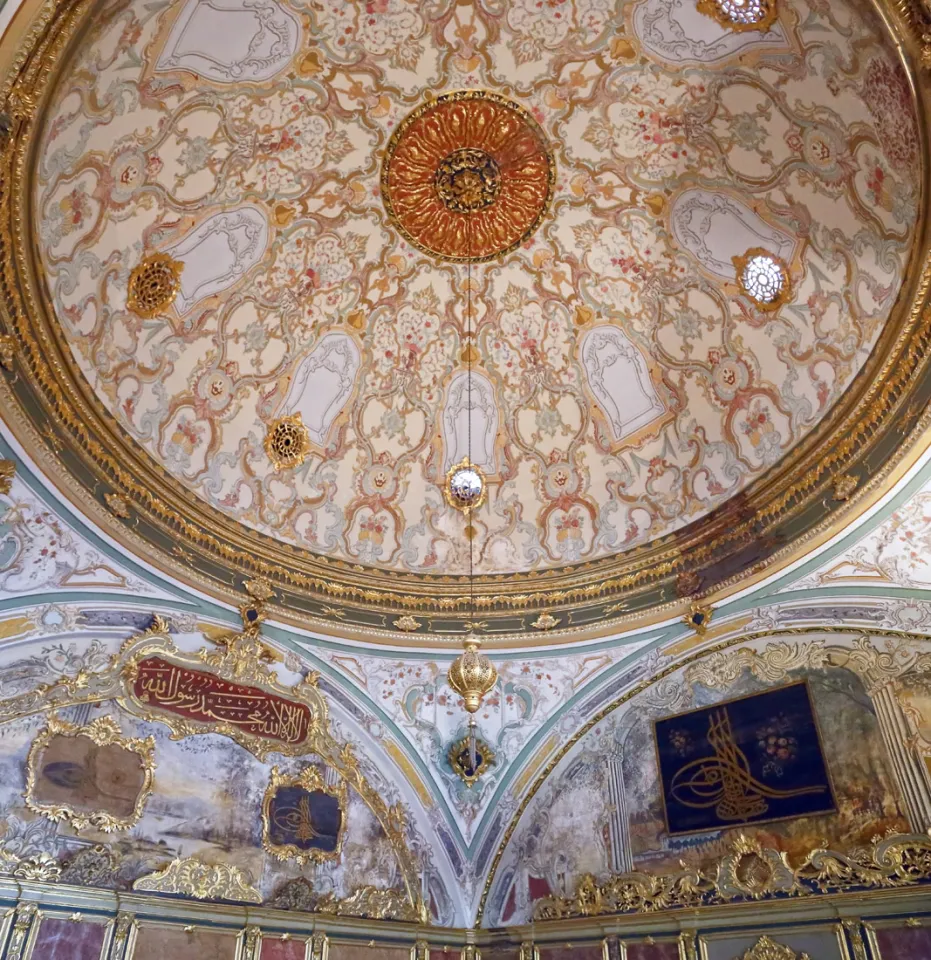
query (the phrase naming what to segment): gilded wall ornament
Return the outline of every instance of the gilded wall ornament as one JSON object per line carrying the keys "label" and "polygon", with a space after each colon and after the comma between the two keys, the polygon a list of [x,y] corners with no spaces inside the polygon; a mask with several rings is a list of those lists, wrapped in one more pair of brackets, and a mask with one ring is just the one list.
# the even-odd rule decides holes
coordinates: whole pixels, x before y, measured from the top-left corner
{"label": "gilded wall ornament", "polygon": [[411,922],[424,922],[426,917],[423,904],[413,907],[401,890],[363,886],[356,889],[347,897],[340,899],[331,892],[323,894],[317,892],[305,877],[299,877],[285,882],[277,889],[266,905],[279,909],[338,916],[347,916],[363,918],[399,920]]}
{"label": "gilded wall ornament", "polygon": [[754,302],[764,312],[774,311],[791,300],[793,290],[788,267],[784,261],[762,248],[751,248],[744,254],[733,258],[738,284],[742,292]]}
{"label": "gilded wall ornament", "polygon": [[421,627],[422,623],[412,616],[408,615],[404,615],[395,620],[394,623],[395,628],[404,632],[411,632],[415,631]]}
{"label": "gilded wall ornament", "polygon": [[117,722],[111,717],[101,717],[84,727],[78,727],[50,715],[47,727],[38,734],[31,747],[27,759],[26,807],[53,821],[67,821],[76,830],[92,828],[110,832],[129,829],[141,819],[145,804],[151,793],[155,764],[155,738],[140,739],[123,737]]}
{"label": "gilded wall ornament", "polygon": [[797,953],[789,947],[773,940],[765,935],[759,939],[755,945],[744,953],[741,960],[811,960],[806,953]]}
{"label": "gilded wall ornament", "polygon": [[698,0],[697,9],[703,14],[710,17],[727,29],[738,31],[756,30],[764,33],[770,31],[777,19],[777,0]]}
{"label": "gilded wall ornament", "polygon": [[476,760],[474,766],[470,757],[469,738],[465,737],[453,743],[447,753],[447,759],[454,772],[471,788],[495,761],[495,753],[482,739],[476,739],[475,748],[475,756]]}
{"label": "gilded wall ornament", "polygon": [[175,300],[180,289],[180,277],[184,264],[163,253],[155,253],[144,258],[131,272],[128,286],[127,307],[141,317],[148,319],[157,316],[169,307]]}
{"label": "gilded wall ornament", "polygon": [[482,262],[509,253],[535,233],[547,212],[555,187],[555,160],[540,126],[528,111],[515,102],[493,93],[475,90],[451,92],[428,100],[400,122],[388,145],[381,175],[382,196],[390,221],[407,241],[427,254],[455,262]]}
{"label": "gilded wall ornament", "polygon": [[672,908],[709,906],[743,900],[764,900],[786,896],[800,897],[856,890],[902,888],[931,881],[931,837],[926,834],[892,835],[875,841],[869,849],[846,854],[821,848],[810,851],[794,869],[788,862],[785,853],[765,848],[751,838],[739,836],[719,863],[703,868],[685,866],[677,873],[660,876],[637,872],[614,876],[601,883],[588,874],[580,880],[574,897],[548,897],[535,901],[534,917],[537,921],[612,914],[649,913]]}
{"label": "gilded wall ornament", "polygon": [[133,884],[133,891],[181,895],[201,900],[225,900],[258,904],[262,902],[262,898],[248,873],[240,868],[224,864],[208,865],[192,857],[183,859],[177,858],[160,870],[136,880]]}
{"label": "gilded wall ornament", "polygon": [[837,501],[848,501],[859,486],[859,479],[856,475],[850,474],[843,474],[835,479],[833,483],[833,498]]}
{"label": "gilded wall ornament", "polygon": [[112,514],[120,519],[128,519],[131,515],[131,510],[129,501],[124,497],[117,494],[108,493],[104,495],[104,500],[108,508]]}
{"label": "gilded wall ornament", "polygon": [[532,628],[542,631],[547,631],[552,629],[559,625],[559,619],[555,617],[548,611],[542,611],[536,619],[531,624]]}
{"label": "gilded wall ornament", "polygon": [[311,442],[308,430],[304,424],[300,413],[285,416],[271,422],[268,426],[264,442],[265,451],[276,470],[290,469],[300,466],[305,461],[311,450]]}
{"label": "gilded wall ornament", "polygon": [[11,460],[0,459],[0,495],[8,495],[12,487],[12,482],[15,476],[16,466],[16,462]]}
{"label": "gilded wall ornament", "polygon": [[343,842],[348,808],[348,793],[345,781],[341,779],[337,786],[326,786],[318,766],[309,765],[296,775],[282,774],[277,766],[272,768],[270,781],[264,796],[261,815],[263,845],[266,851],[278,859],[295,861],[300,864],[339,860]]}

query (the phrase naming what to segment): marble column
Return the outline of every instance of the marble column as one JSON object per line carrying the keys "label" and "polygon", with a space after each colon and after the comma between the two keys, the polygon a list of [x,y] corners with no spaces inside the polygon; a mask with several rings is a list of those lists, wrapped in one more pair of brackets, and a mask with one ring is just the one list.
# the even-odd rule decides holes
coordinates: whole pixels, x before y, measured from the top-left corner
{"label": "marble column", "polygon": [[924,834],[931,826],[931,779],[926,765],[914,746],[912,730],[895,692],[894,683],[889,682],[877,686],[869,691],[875,709],[881,732],[905,809],[906,816],[913,831]]}
{"label": "marble column", "polygon": [[624,783],[622,760],[622,753],[619,748],[608,757],[607,778],[609,805],[610,866],[613,873],[618,874],[630,873],[634,870],[630,841],[629,814]]}

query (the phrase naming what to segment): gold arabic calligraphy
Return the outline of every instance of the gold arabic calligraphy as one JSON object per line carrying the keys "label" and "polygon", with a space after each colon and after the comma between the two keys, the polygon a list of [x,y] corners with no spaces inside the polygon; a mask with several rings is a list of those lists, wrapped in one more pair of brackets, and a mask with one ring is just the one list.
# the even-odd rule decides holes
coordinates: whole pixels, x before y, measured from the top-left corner
{"label": "gold arabic calligraphy", "polygon": [[685,806],[698,809],[714,807],[717,817],[723,821],[744,821],[763,815],[769,808],[768,800],[786,799],[827,790],[825,785],[803,787],[790,790],[779,790],[762,783],[752,775],[749,762],[734,738],[727,708],[711,711],[707,739],[714,751],[714,756],[701,758],[687,763],[677,771],[671,781],[670,795]]}
{"label": "gold arabic calligraphy", "polygon": [[301,743],[307,736],[312,720],[310,707],[267,693],[260,689],[231,683],[208,673],[184,668],[159,657],[149,657],[139,662],[132,690],[141,702],[193,720],[233,725],[253,735],[290,744]]}

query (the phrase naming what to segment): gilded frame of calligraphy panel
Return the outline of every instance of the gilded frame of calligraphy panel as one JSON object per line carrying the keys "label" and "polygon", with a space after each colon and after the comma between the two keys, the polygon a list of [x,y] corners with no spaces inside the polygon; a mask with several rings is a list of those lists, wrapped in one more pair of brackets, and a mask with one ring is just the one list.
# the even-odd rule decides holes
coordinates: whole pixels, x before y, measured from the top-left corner
{"label": "gilded frame of calligraphy panel", "polygon": [[[671,836],[682,836],[736,827],[778,822],[803,816],[827,814],[837,811],[836,794],[825,754],[822,735],[807,680],[801,680],[653,720],[653,741],[666,831]],[[819,761],[825,778],[823,784],[801,786],[792,791],[771,788],[754,776],[751,763],[733,735],[727,708],[761,698],[772,698],[796,692],[803,690],[815,741],[806,752]],[[719,770],[706,771],[710,757],[701,756],[686,763],[667,784],[659,731],[660,726],[705,714],[711,717],[707,741],[714,751]],[[699,803],[709,810],[713,805],[709,792],[715,775],[720,775],[720,801],[717,806],[718,820],[706,825],[675,829],[670,814],[671,803],[681,774],[687,770],[692,772],[694,802],[681,800],[679,805],[700,809]],[[816,792],[827,793],[831,805],[766,817],[766,799],[793,799],[792,794],[799,798]],[[778,741],[773,745],[777,757],[791,747],[781,748],[779,740],[795,740],[787,732],[774,728],[767,729],[763,763],[774,756],[769,751],[769,739]],[[723,803],[733,815],[729,822],[719,810]],[[742,802],[748,804],[742,817],[736,808]],[[734,776],[728,779],[722,772],[726,764]],[[750,812],[755,797],[757,813]],[[692,743],[687,748],[696,749]]]}
{"label": "gilded frame of calligraphy panel", "polygon": [[[273,752],[296,757],[314,751],[327,727],[327,704],[312,684],[306,681],[294,688],[287,688],[278,683],[272,671],[260,666],[247,674],[248,686],[232,680],[239,674],[213,665],[217,657],[204,650],[199,657],[183,654],[174,646],[163,623],[157,621],[156,628],[128,641],[123,647],[122,688],[121,705],[148,720],[163,723],[171,729],[173,740],[204,733],[218,733],[228,736],[260,759]],[[295,725],[295,718],[300,711],[306,718],[306,725]],[[142,676],[144,671],[153,665],[156,678]],[[205,688],[201,678],[211,678],[214,689]],[[194,713],[199,713],[206,719],[196,719]]]}
{"label": "gilded frame of calligraphy panel", "polygon": [[[77,831],[90,828],[111,832],[129,829],[141,820],[145,805],[152,792],[155,767],[155,741],[152,736],[144,739],[123,737],[118,723],[112,717],[101,717],[84,727],[77,726],[50,715],[45,729],[40,732],[31,745],[26,761],[27,777],[24,799],[28,809],[54,822],[67,821]],[[58,737],[87,739],[96,748],[118,748],[138,756],[142,775],[142,781],[129,814],[120,816],[106,810],[81,811],[62,799],[52,803],[37,796],[41,762],[50,743]]]}
{"label": "gilded frame of calligraphy panel", "polygon": [[[277,766],[273,767],[269,784],[264,795],[261,813],[263,848],[277,859],[294,861],[300,865],[339,860],[344,840],[348,809],[348,788],[343,778],[336,786],[326,786],[317,765],[309,765],[296,775],[282,774]],[[276,843],[276,836],[292,831],[296,841],[314,839],[302,834],[306,829],[317,832],[313,824],[313,811],[308,797],[300,797],[297,808],[276,809],[276,802],[282,789],[307,794],[321,793],[335,801],[339,815],[332,850],[321,847],[298,846],[296,842]]]}

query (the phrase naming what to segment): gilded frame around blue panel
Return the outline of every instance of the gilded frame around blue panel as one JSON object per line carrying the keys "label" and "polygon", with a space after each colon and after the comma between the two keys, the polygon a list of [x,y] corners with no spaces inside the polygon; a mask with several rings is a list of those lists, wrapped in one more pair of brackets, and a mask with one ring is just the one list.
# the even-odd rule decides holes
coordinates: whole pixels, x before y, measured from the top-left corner
{"label": "gilded frame around blue panel", "polygon": [[[804,678],[791,683],[758,691],[699,707],[666,717],[652,719],[653,743],[665,832],[668,837],[679,837],[709,833],[719,833],[737,829],[747,829],[758,826],[813,816],[828,816],[837,813],[837,795],[824,747],[823,737],[808,679]],[[656,727],[661,723],[761,696],[775,693],[799,686],[804,687],[816,736],[818,749],[823,765],[832,807],[823,811],[795,814],[743,821],[694,829],[674,831],[670,829],[664,779]]]}

